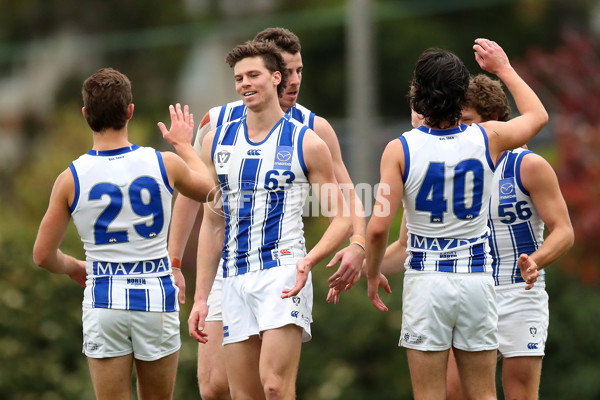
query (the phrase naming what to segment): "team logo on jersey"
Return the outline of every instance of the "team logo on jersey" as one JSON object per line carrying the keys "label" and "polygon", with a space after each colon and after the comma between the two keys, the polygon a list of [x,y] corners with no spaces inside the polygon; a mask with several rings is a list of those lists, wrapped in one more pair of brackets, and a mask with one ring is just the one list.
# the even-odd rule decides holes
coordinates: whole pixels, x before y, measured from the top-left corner
{"label": "team logo on jersey", "polygon": [[226,150],[222,150],[217,153],[217,160],[216,160],[218,164],[221,164],[221,167],[228,162],[231,156],[231,154],[230,152]]}
{"label": "team logo on jersey", "polygon": [[274,168],[277,169],[287,170],[291,170],[292,162],[293,147],[289,146],[277,146],[274,163]]}
{"label": "team logo on jersey", "polygon": [[506,178],[500,180],[499,185],[499,204],[506,204],[515,202],[517,200],[516,193],[514,178]]}

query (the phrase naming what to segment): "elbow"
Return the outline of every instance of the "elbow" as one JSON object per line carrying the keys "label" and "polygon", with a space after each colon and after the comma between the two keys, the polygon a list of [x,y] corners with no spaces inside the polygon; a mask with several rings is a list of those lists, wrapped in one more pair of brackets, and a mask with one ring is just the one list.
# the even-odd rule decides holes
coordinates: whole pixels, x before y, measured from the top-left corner
{"label": "elbow", "polygon": [[367,228],[366,237],[367,235],[367,242],[373,243],[374,242],[378,242],[387,240],[388,229],[385,226],[377,224],[369,224]]}
{"label": "elbow", "polygon": [[36,265],[44,269],[46,265],[48,265],[50,257],[50,253],[49,252],[39,248],[38,246],[34,246],[33,255],[33,260]]}
{"label": "elbow", "polygon": [[542,110],[541,110],[537,117],[536,126],[538,128],[537,131],[541,130],[544,127],[548,124],[549,120],[549,116],[546,110],[544,109]]}
{"label": "elbow", "polygon": [[565,251],[567,251],[571,249],[573,247],[575,239],[574,232],[572,227],[569,227],[569,228],[566,235],[565,242]]}

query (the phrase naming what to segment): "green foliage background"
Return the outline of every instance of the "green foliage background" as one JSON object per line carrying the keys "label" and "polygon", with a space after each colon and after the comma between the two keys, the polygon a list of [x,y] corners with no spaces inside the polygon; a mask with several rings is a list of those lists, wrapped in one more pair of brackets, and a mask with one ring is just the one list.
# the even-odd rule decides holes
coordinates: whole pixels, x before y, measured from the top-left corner
{"label": "green foliage background", "polygon": [[[74,76],[61,88],[59,105],[46,118],[30,117],[22,130],[29,143],[25,159],[1,175],[0,220],[0,398],[8,400],[53,400],[90,399],[94,397],[85,358],[81,353],[81,310],[82,288],[64,276],[55,276],[36,267],[32,261],[32,246],[56,176],[67,167],[70,161],[89,149],[92,140],[80,112],[79,90],[83,76]],[[585,29],[586,17],[596,5],[591,1],[472,1],[420,2],[383,0],[377,2],[376,42],[378,49],[378,110],[382,121],[405,121],[409,110],[404,99],[414,60],[423,49],[434,46],[452,49],[476,72],[469,45],[475,37],[490,37],[502,44],[512,58],[524,60],[531,49],[551,49],[558,45],[563,27],[576,25]],[[132,78],[137,112],[130,126],[130,137],[135,143],[163,147],[155,122],[167,118],[166,107],[175,98],[174,83],[189,44],[183,40],[169,45],[133,50],[131,44],[140,30],[189,24],[192,32],[229,22],[216,1],[208,1],[208,13],[191,15],[181,2],[142,1],[65,2],[3,1],[0,17],[0,56],[19,52],[19,47],[10,47],[66,29],[92,34],[121,33],[108,38],[116,50],[108,51],[101,63],[118,67]],[[333,272],[322,265],[312,270],[315,293],[313,340],[304,345],[298,382],[298,399],[410,399],[412,395],[405,351],[397,346],[401,320],[402,275],[390,277],[393,293],[383,297],[391,311],[381,314],[369,302],[363,280],[336,305],[326,303],[327,279]],[[540,391],[541,399],[600,399],[600,345],[595,337],[600,328],[600,293],[596,279],[587,279],[574,272],[581,261],[598,268],[598,250],[576,244],[573,254],[580,255],[578,260],[568,256],[548,269],[547,291],[550,295],[550,329]],[[305,73],[301,102],[331,120],[345,118],[344,28],[341,22],[346,2],[306,0],[275,7],[276,14],[267,18],[248,14],[238,20],[259,26],[286,25],[302,38]],[[194,273],[186,272],[188,303],[182,307],[182,346],[175,399],[199,398],[196,383],[196,344],[188,337],[186,322],[193,294]],[[82,258],[84,253],[75,229],[71,225],[61,250]],[[312,217],[305,222],[308,245],[316,241],[328,222]],[[292,16],[308,12],[313,17],[313,27]],[[374,146],[382,146],[401,132],[393,131],[388,138],[374,139]],[[8,64],[0,64],[0,74],[10,75]],[[399,229],[399,216],[389,238],[394,239]],[[562,105],[551,102],[551,117]],[[544,154],[555,154],[561,151],[551,147]]]}

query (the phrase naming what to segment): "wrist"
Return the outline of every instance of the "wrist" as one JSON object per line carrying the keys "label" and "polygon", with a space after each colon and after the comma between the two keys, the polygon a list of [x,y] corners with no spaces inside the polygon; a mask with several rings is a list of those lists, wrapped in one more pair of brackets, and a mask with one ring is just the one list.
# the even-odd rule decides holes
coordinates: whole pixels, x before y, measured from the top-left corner
{"label": "wrist", "polygon": [[362,250],[366,252],[366,241],[364,237],[360,235],[353,235],[350,239],[350,245],[354,245],[359,247],[363,249]]}
{"label": "wrist", "polygon": [[177,257],[171,257],[170,259],[171,265],[171,269],[174,271],[181,271],[181,258]]}

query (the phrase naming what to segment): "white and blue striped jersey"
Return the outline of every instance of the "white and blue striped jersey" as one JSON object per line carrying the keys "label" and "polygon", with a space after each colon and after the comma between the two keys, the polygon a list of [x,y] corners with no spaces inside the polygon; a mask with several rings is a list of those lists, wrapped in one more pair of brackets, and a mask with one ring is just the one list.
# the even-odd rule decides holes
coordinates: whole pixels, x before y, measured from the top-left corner
{"label": "white and blue striped jersey", "polygon": [[[490,241],[491,254],[493,258],[492,264],[494,281],[496,285],[504,285],[523,282],[517,262],[520,255],[524,253],[530,255],[542,245],[544,238],[544,222],[540,217],[530,197],[529,193],[523,186],[520,174],[520,168],[523,157],[532,152],[521,148],[505,152],[499,162],[495,173],[489,211]],[[545,281],[545,269],[541,269],[538,281]]]}
{"label": "white and blue striped jersey", "polygon": [[287,114],[282,117],[263,141],[259,143],[251,142],[248,137],[245,117],[218,127],[210,153],[221,185],[224,217],[226,221],[223,255],[223,277],[233,276],[252,271],[271,268],[281,265],[294,264],[306,254],[302,217],[303,206],[309,191],[309,184],[302,149],[303,138],[308,127],[292,119]]}
{"label": "white and blue striped jersey", "polygon": [[406,268],[421,271],[434,271],[464,273],[477,272],[491,272],[488,242],[487,216],[495,166],[490,157],[486,132],[478,125],[467,126],[463,124],[455,128],[438,130],[421,126],[404,133],[400,138],[404,148],[405,165],[402,178],[404,183],[403,203],[408,232]]}
{"label": "white and blue striped jersey", "polygon": [[[203,129],[203,125],[198,128],[194,146],[199,155],[201,151],[202,141],[206,133],[216,128],[229,122],[237,120],[246,115],[247,109],[242,100],[238,100],[221,106],[214,107],[209,110],[209,117],[210,129]],[[286,112],[291,118],[314,130],[314,124],[315,114],[305,107],[299,104],[295,104],[294,106],[289,108]]]}
{"label": "white and blue striped jersey", "polygon": [[83,303],[85,307],[149,311],[178,311],[177,290],[173,283],[167,249],[167,237],[171,214],[172,189],[169,184],[161,154],[153,148],[132,145],[120,149],[101,151],[92,150],[75,160],[70,166],[75,184],[75,196],[71,208],[72,218],[82,240],[86,254],[86,266],[87,278]]}

